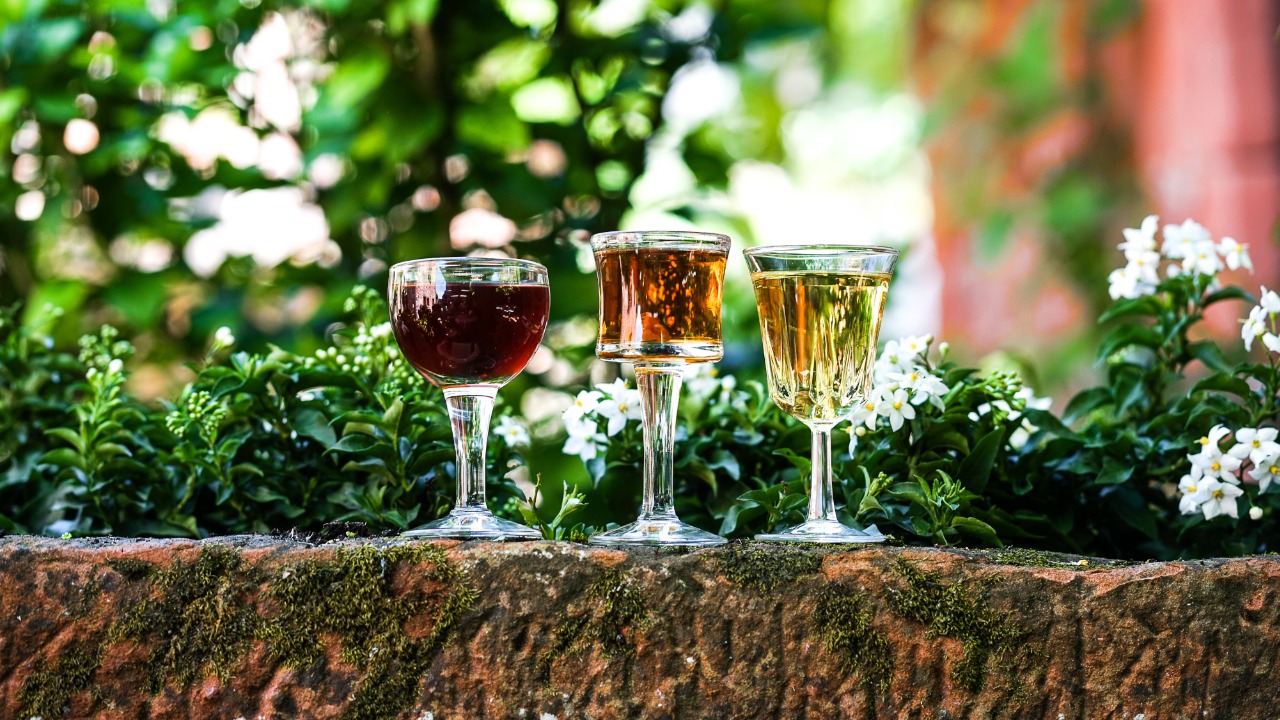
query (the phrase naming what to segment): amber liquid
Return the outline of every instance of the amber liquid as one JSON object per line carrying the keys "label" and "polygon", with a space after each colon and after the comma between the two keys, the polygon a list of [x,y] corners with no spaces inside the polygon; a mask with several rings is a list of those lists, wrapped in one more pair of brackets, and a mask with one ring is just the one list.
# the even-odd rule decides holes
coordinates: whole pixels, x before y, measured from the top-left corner
{"label": "amber liquid", "polygon": [[771,398],[783,410],[803,421],[834,422],[848,417],[870,389],[880,326],[890,275],[831,271],[805,271],[801,272],[766,272],[753,275],[766,359],[766,367]]}
{"label": "amber liquid", "polygon": [[545,285],[522,285],[487,283],[444,283],[439,287],[429,282],[401,286],[391,299],[392,328],[403,353],[410,364],[434,383],[443,387],[477,384],[503,384],[522,371],[540,343],[548,322],[549,290]]}
{"label": "amber liquid", "polygon": [[600,305],[597,356],[607,360],[636,360],[686,362],[719,360],[723,354],[721,336],[721,298],[727,251],[686,248],[607,248],[596,253]]}

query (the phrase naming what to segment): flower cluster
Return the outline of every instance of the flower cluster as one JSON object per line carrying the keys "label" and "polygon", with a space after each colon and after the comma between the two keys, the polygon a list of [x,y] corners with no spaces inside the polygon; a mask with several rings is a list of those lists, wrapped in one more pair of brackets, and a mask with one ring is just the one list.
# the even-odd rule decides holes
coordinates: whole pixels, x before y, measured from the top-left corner
{"label": "flower cluster", "polygon": [[[969,417],[974,421],[994,411],[1008,423],[1018,423],[1017,428],[1009,435],[1008,444],[1015,450],[1021,450],[1032,436],[1039,428],[1033,424],[1022,413],[1027,409],[1046,411],[1052,406],[1052,398],[1038,398],[1030,388],[1022,387],[1012,394],[1012,402],[1001,399],[980,405]],[[1020,380],[1012,375],[1007,381],[1020,383]]]}
{"label": "flower cluster", "polygon": [[194,391],[187,394],[165,417],[166,428],[181,439],[191,439],[190,431],[194,428],[198,436],[211,445],[216,438],[218,431],[229,412],[225,405],[206,391]]}
{"label": "flower cluster", "polygon": [[1270,291],[1264,286],[1262,290],[1260,302],[1250,312],[1242,327],[1242,337],[1246,350],[1251,350],[1253,341],[1260,337],[1264,346],[1273,353],[1280,353],[1280,326],[1277,321],[1277,317],[1280,313],[1280,296],[1274,291]]}
{"label": "flower cluster", "polygon": [[[1181,496],[1179,508],[1183,514],[1203,513],[1206,520],[1222,515],[1238,518],[1237,498],[1244,494],[1241,484],[1241,475],[1247,474],[1249,481],[1257,483],[1261,492],[1266,492],[1273,481],[1280,481],[1280,445],[1277,441],[1277,428],[1242,428],[1234,431],[1234,444],[1224,453],[1222,449],[1222,441],[1233,432],[1225,426],[1217,425],[1198,441],[1199,451],[1187,456],[1191,464],[1190,472],[1181,478],[1178,485]],[[1261,516],[1261,509],[1255,507],[1249,513],[1256,520]]]}
{"label": "flower cluster", "polygon": [[855,429],[850,433],[850,453],[856,445],[858,438],[875,429],[883,418],[895,433],[908,421],[916,418],[916,407],[927,402],[940,410],[945,408],[944,398],[949,391],[948,386],[933,373],[927,359],[928,352],[933,340],[931,335],[906,337],[888,342],[875,363],[873,388],[861,405],[856,408],[850,420]]}
{"label": "flower cluster", "polygon": [[1145,218],[1138,229],[1128,228],[1123,231],[1125,239],[1119,246],[1126,258],[1126,266],[1115,270],[1108,276],[1110,296],[1114,299],[1131,299],[1153,294],[1160,282],[1159,267],[1163,260],[1180,261],[1167,266],[1166,274],[1171,277],[1184,274],[1195,274],[1213,276],[1225,268],[1238,269],[1242,267],[1252,272],[1253,268],[1247,245],[1226,236],[1215,242],[1206,228],[1189,219],[1178,225],[1165,225],[1163,231],[1163,243],[1158,246],[1156,235],[1159,223],[1158,216],[1152,215]]}
{"label": "flower cluster", "polygon": [[630,389],[622,378],[618,378],[614,383],[596,384],[596,390],[585,390],[578,393],[573,402],[564,412],[562,417],[568,436],[562,451],[566,454],[575,455],[587,462],[600,456],[607,446],[609,438],[618,434],[632,421],[640,421],[642,417],[641,397],[638,390]]}

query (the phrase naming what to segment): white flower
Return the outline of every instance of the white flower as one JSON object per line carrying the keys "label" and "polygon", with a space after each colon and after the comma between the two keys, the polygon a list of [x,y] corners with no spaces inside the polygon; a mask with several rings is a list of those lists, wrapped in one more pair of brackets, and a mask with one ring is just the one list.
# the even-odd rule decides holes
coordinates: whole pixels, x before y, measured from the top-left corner
{"label": "white flower", "polygon": [[1274,315],[1280,312],[1280,296],[1275,291],[1271,291],[1262,285],[1261,290],[1260,306],[1269,314]]}
{"label": "white flower", "polygon": [[1128,264],[1125,271],[1133,275],[1138,283],[1145,283],[1153,285],[1159,282],[1158,273],[1160,256],[1157,252],[1132,249],[1124,251]]}
{"label": "white flower", "polygon": [[1276,353],[1280,353],[1280,337],[1272,333],[1267,333],[1262,336],[1262,341],[1265,347],[1270,351]]}
{"label": "white flower", "polygon": [[610,383],[600,383],[595,386],[598,390],[602,392],[605,397],[613,397],[628,390],[627,382],[623,378],[619,377]]}
{"label": "white flower", "polygon": [[108,363],[107,370],[107,375],[115,375],[120,373],[123,368],[123,361],[118,358],[114,358]]}
{"label": "white flower", "polygon": [[849,454],[853,457],[858,440],[862,437],[866,435],[867,429],[866,427],[860,424],[855,424],[849,434]]}
{"label": "white flower", "polygon": [[1143,220],[1139,229],[1126,228],[1122,231],[1125,239],[1118,247],[1128,255],[1131,250],[1143,252],[1156,250],[1157,245],[1155,237],[1158,227],[1158,215],[1149,215]]}
{"label": "white flower", "polygon": [[1200,509],[1203,513],[1206,520],[1225,514],[1233,518],[1238,518],[1237,503],[1236,498],[1243,494],[1243,490],[1233,485],[1223,483],[1213,478],[1206,478],[1198,484],[1198,488],[1194,496],[1201,505]]}
{"label": "white flower", "polygon": [[1212,242],[1204,242],[1195,244],[1182,260],[1182,267],[1184,271],[1207,275],[1214,275],[1223,269],[1223,265]]}
{"label": "white flower", "polygon": [[850,417],[850,421],[853,426],[863,425],[868,429],[874,430],[880,415],[878,408],[880,399],[888,394],[885,387],[875,387],[868,396],[854,411]]}
{"label": "white flower", "polygon": [[374,338],[382,339],[389,337],[392,333],[392,327],[390,322],[386,322],[372,326],[369,330],[369,334]]}
{"label": "white flower", "polygon": [[1131,264],[1125,267],[1112,271],[1108,277],[1109,285],[1109,295],[1114,301],[1122,298],[1130,299],[1152,294],[1155,288],[1153,284],[1143,280],[1139,270]]}
{"label": "white flower", "polygon": [[1224,259],[1227,267],[1233,270],[1244,267],[1252,273],[1253,265],[1248,252],[1248,245],[1240,243],[1229,237],[1222,237],[1219,242],[1217,249]]}
{"label": "white flower", "polygon": [[565,454],[578,456],[584,463],[594,459],[598,456],[599,452],[607,443],[607,436],[597,432],[595,421],[585,420],[587,421],[566,421],[566,426],[569,436],[562,450]]}
{"label": "white flower", "polygon": [[922,336],[909,336],[902,338],[899,342],[899,346],[902,352],[909,355],[913,359],[921,355],[927,351],[929,345],[932,341],[932,335],[927,334]]}
{"label": "white flower", "polygon": [[1266,333],[1266,320],[1267,314],[1264,307],[1260,305],[1252,308],[1247,319],[1243,323],[1241,334],[1246,350],[1250,350],[1254,339],[1260,337]]}
{"label": "white flower", "polygon": [[929,401],[940,409],[944,408],[941,396],[946,394],[950,390],[939,378],[931,374],[925,367],[917,365],[907,372],[899,373],[893,373],[886,379],[911,393],[911,401],[915,406]]}
{"label": "white flower", "polygon": [[1212,248],[1212,239],[1207,229],[1192,220],[1188,219],[1180,225],[1165,225],[1164,230],[1164,242],[1162,251],[1165,256],[1174,259],[1182,259],[1194,254],[1199,244],[1208,243]]}
{"label": "white flower", "polygon": [[1205,477],[1236,484],[1240,482],[1236,475],[1241,465],[1241,460],[1230,455],[1222,454],[1215,444],[1209,444],[1199,453],[1190,457],[1193,467],[1198,467]]}
{"label": "white flower", "polygon": [[628,420],[640,420],[642,416],[641,398],[638,390],[629,390],[623,389],[612,396],[601,401],[596,408],[598,414],[607,419],[607,435],[611,437],[615,435],[624,428]]}
{"label": "white flower", "polygon": [[1231,456],[1242,460],[1247,457],[1256,465],[1260,464],[1264,459],[1280,453],[1280,443],[1275,442],[1279,431],[1274,428],[1243,428],[1236,431],[1235,436],[1237,443],[1229,452]]}
{"label": "white flower", "polygon": [[890,374],[909,371],[914,364],[914,357],[902,349],[899,342],[895,340],[887,342],[882,352],[878,355],[875,366],[877,376],[886,376]]}
{"label": "white flower", "polygon": [[1179,509],[1182,514],[1193,514],[1200,511],[1200,502],[1197,498],[1198,485],[1202,480],[1202,476],[1197,469],[1193,467],[1191,474],[1185,475],[1180,479],[1178,487],[1183,494],[1179,503]]}
{"label": "white flower", "polygon": [[1249,477],[1253,480],[1259,483],[1260,491],[1265,492],[1273,481],[1280,481],[1280,454],[1276,454],[1262,459],[1262,461],[1257,463],[1249,472]]}
{"label": "white flower", "polygon": [[564,412],[562,417],[566,425],[580,420],[586,415],[594,411],[597,407],[602,397],[601,393],[594,391],[585,391],[580,391],[568,408]]}
{"label": "white flower", "polygon": [[1229,429],[1222,425],[1215,425],[1209,432],[1207,436],[1203,436],[1197,441],[1202,447],[1200,451],[1203,454],[1211,451],[1209,449],[1211,445],[1214,452],[1218,452],[1220,442],[1224,437],[1230,433]]}
{"label": "white flower", "polygon": [[895,432],[901,428],[905,420],[915,418],[915,410],[909,401],[909,396],[906,390],[899,388],[881,399],[876,405],[875,412],[888,418],[890,422],[891,429]]}
{"label": "white flower", "polygon": [[499,418],[495,433],[503,438],[508,446],[518,446],[516,445],[528,446],[530,442],[529,434],[524,425],[510,416],[503,416]]}
{"label": "white flower", "polygon": [[217,329],[214,336],[214,343],[217,347],[222,348],[230,347],[235,344],[236,340],[230,328],[226,326],[222,326]]}
{"label": "white flower", "polygon": [[1262,508],[1257,506],[1254,506],[1250,508],[1248,515],[1250,519],[1256,521],[1261,520],[1264,514]]}

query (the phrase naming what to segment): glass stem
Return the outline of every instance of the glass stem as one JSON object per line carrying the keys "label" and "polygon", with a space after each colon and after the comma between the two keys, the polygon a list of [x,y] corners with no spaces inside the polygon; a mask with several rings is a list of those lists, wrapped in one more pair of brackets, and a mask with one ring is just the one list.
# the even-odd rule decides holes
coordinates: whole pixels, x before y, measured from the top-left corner
{"label": "glass stem", "polygon": [[673,501],[674,491],[674,448],[678,403],[683,371],[681,366],[662,365],[636,366],[637,387],[640,392],[643,416],[644,470],[643,502],[640,515],[641,519],[650,519],[659,517],[676,518]]}
{"label": "glass stem", "polygon": [[485,478],[487,438],[497,388],[464,387],[444,390],[445,400],[451,423],[456,455],[457,492],[455,510],[486,510]]}
{"label": "glass stem", "polygon": [[816,520],[825,520],[836,521],[833,497],[831,454],[831,439],[832,425],[815,425],[810,426],[812,434],[811,467],[811,485],[807,519],[811,521]]}

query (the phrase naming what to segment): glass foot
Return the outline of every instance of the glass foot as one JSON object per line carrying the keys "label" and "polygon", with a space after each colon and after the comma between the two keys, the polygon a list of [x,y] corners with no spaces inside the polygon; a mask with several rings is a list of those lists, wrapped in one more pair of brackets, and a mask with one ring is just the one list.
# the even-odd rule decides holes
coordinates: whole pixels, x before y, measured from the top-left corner
{"label": "glass foot", "polygon": [[759,534],[755,536],[755,540],[777,542],[832,543],[877,543],[886,541],[887,537],[880,533],[874,525],[868,526],[866,530],[857,530],[831,520],[810,520],[783,532],[775,533]]}
{"label": "glass foot", "polygon": [[459,539],[520,540],[542,540],[542,534],[529,527],[499,518],[487,509],[469,509],[455,509],[447,516],[414,529],[403,532],[400,537],[435,539]]}
{"label": "glass foot", "polygon": [[608,546],[631,546],[688,547],[720,545],[728,542],[724,538],[689,525],[672,516],[658,518],[640,519],[632,523],[607,532],[593,534],[588,541],[589,545]]}

